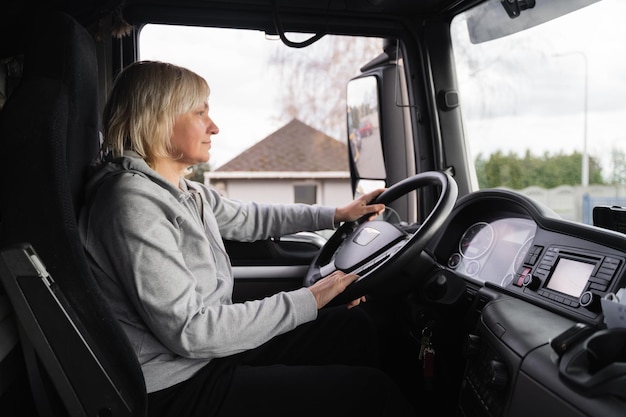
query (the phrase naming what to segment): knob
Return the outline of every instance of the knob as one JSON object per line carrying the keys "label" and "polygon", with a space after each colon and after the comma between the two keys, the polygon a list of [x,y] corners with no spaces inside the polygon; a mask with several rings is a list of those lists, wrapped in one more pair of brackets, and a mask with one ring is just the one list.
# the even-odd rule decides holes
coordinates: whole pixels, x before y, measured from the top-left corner
{"label": "knob", "polygon": [[434,300],[438,300],[446,295],[448,285],[446,275],[439,273],[432,279],[428,282],[426,292],[429,299]]}
{"label": "knob", "polygon": [[531,290],[536,291],[539,287],[540,283],[541,283],[539,279],[533,275],[529,273],[524,278],[523,283],[522,285],[527,288]]}
{"label": "knob", "polygon": [[580,295],[579,300],[579,304],[584,307],[591,311],[597,311],[600,303],[599,300],[600,297],[596,294],[595,294],[590,291],[585,291]]}
{"label": "knob", "polygon": [[469,334],[467,338],[463,347],[463,353],[466,358],[469,358],[477,356],[479,354],[481,346],[481,339],[479,335]]}
{"label": "knob", "polygon": [[496,388],[500,388],[505,387],[508,381],[508,373],[506,367],[502,362],[495,360],[491,360],[487,367],[487,373],[488,381],[489,385]]}

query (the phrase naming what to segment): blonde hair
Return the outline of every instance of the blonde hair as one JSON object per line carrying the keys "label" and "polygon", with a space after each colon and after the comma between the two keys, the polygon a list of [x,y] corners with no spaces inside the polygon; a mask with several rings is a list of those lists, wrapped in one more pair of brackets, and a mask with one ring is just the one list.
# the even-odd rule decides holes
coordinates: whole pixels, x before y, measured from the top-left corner
{"label": "blonde hair", "polygon": [[185,68],[168,63],[152,61],[140,61],[127,66],[116,79],[104,109],[103,118],[104,139],[103,146],[104,153],[111,153],[114,157],[121,156],[124,150],[132,150],[139,154],[146,162],[151,163],[155,158],[168,157],[176,158],[170,142],[176,117],[203,103],[208,98],[210,90],[206,80],[197,74]]}

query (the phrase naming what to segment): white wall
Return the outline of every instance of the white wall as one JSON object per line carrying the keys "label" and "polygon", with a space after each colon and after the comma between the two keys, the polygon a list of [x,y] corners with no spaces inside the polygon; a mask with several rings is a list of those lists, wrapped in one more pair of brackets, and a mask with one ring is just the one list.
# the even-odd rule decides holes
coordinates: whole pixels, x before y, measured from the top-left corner
{"label": "white wall", "polygon": [[294,184],[317,184],[317,204],[334,207],[347,204],[352,198],[352,194],[349,179],[318,179],[314,180],[294,179],[211,179],[210,184],[219,190],[226,196],[230,198],[245,201],[253,201],[261,203],[294,203]]}

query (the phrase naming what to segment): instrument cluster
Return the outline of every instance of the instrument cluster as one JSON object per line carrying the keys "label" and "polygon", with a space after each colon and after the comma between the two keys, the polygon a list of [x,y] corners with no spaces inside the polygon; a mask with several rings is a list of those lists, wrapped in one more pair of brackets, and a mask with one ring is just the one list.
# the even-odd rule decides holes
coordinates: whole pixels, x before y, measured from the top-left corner
{"label": "instrument cluster", "polygon": [[458,243],[458,249],[449,256],[447,266],[459,273],[482,282],[491,282],[504,286],[508,285],[523,262],[531,246],[537,227],[536,223],[529,219],[511,217],[498,219],[493,221],[479,221],[472,224],[464,231]]}

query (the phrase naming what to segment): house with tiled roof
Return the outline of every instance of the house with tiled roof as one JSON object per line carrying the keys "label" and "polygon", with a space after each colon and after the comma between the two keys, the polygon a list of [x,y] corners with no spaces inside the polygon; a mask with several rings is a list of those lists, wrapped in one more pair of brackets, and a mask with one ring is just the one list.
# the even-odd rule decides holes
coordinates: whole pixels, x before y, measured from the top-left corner
{"label": "house with tiled roof", "polygon": [[296,119],[293,120],[243,152],[214,171],[205,172],[205,183],[211,185],[230,198],[240,200],[273,203],[290,203],[295,202],[335,206],[344,204],[352,198],[348,161],[347,145]]}

